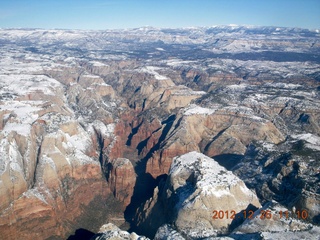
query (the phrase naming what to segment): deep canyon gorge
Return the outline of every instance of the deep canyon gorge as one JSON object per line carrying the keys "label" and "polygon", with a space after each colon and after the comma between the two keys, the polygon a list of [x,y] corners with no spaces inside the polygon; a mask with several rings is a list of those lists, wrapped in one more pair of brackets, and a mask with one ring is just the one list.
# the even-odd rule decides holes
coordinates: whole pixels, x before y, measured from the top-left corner
{"label": "deep canyon gorge", "polygon": [[[77,232],[98,233],[93,239],[105,239],[123,234],[123,239],[139,239],[137,234],[153,239],[238,239],[278,239],[282,236],[311,239],[320,233],[320,32],[294,28],[218,26],[209,28],[161,29],[148,27],[136,29],[101,31],[66,30],[16,29],[0,29],[0,223],[1,239],[76,239]],[[236,217],[213,217],[213,212],[222,210],[224,214],[234,211]],[[254,218],[249,220],[242,211],[255,213]],[[261,211],[267,211],[271,218],[260,218]],[[286,219],[279,211],[291,213]]]}

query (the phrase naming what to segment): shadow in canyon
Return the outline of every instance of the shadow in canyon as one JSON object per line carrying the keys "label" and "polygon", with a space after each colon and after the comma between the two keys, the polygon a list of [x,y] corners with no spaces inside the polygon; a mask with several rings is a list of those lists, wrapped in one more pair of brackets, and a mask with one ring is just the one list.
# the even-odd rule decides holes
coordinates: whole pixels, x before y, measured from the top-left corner
{"label": "shadow in canyon", "polygon": [[220,155],[213,156],[210,158],[212,158],[219,163],[219,165],[223,166],[224,167],[229,171],[244,159],[244,157],[243,155],[235,154],[222,154]]}
{"label": "shadow in canyon", "polygon": [[75,234],[70,236],[67,240],[90,240],[92,236],[93,236],[96,234],[88,230],[82,228],[75,230]]}
{"label": "shadow in canyon", "polygon": [[[160,124],[164,125],[161,135],[158,141],[150,150],[143,159],[138,162],[135,167],[135,171],[137,175],[136,183],[134,189],[133,195],[130,203],[127,207],[124,213],[125,219],[130,225],[129,233],[133,231],[139,234],[145,235],[150,237],[150,234],[141,230],[137,225],[135,221],[136,210],[140,207],[149,199],[153,196],[154,189],[167,175],[158,176],[155,180],[150,173],[146,173],[147,162],[160,147],[162,143],[165,139],[171,128],[176,118],[176,115],[171,115],[165,120]],[[147,141],[139,143],[138,148],[140,149],[139,153],[146,145]],[[129,141],[132,136],[129,136]]]}

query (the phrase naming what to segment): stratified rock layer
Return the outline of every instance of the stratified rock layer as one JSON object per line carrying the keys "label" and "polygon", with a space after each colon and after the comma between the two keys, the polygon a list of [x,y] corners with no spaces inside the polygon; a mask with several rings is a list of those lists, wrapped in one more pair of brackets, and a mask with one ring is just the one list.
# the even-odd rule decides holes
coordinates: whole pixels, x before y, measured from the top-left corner
{"label": "stratified rock layer", "polygon": [[284,140],[283,134],[276,128],[272,122],[255,116],[251,109],[245,108],[220,107],[216,108],[205,108],[195,105],[190,105],[187,109],[183,109],[172,124],[176,128],[172,128],[168,135],[169,136],[165,141],[162,148],[158,151],[148,160],[146,170],[150,174],[155,177],[168,172],[173,157],[191,151],[197,151],[202,152],[209,156],[213,156],[224,154],[234,154],[243,155],[246,151],[246,147],[250,142],[264,139],[264,141],[276,144]]}

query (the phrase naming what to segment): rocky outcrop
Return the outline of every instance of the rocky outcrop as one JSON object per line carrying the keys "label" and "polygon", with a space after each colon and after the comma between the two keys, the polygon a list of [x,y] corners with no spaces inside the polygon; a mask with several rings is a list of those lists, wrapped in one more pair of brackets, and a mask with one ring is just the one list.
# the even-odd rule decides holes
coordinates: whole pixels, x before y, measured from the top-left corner
{"label": "rocky outcrop", "polygon": [[131,198],[132,197],[135,184],[136,180],[135,172],[132,164],[129,159],[123,158],[119,158],[112,160],[109,164],[109,172],[108,181],[110,185],[110,188],[113,193],[115,197],[119,202],[123,203],[124,208],[130,204]]}
{"label": "rocky outcrop", "polygon": [[111,223],[109,223],[104,225],[100,228],[99,233],[90,238],[90,240],[147,240],[150,239],[143,236],[140,236],[133,232],[131,233],[126,232],[128,231],[123,231],[115,225]]}
{"label": "rocky outcrop", "polygon": [[[154,228],[154,226],[149,226],[156,223],[155,216],[158,216],[157,221],[159,227],[165,223],[173,224],[182,235],[192,238],[200,238],[229,233],[229,228],[235,217],[239,213],[243,210],[260,207],[259,201],[255,194],[246,187],[244,182],[228,171],[212,159],[198,152],[191,152],[178,157],[174,158],[166,181],[159,191],[156,189],[153,198],[145,204],[144,216],[140,216],[139,224],[146,228]],[[219,217],[214,215],[217,210],[230,215],[227,217]],[[230,214],[235,214],[232,218]]]}
{"label": "rocky outcrop", "polygon": [[77,82],[79,84],[85,89],[91,89],[96,92],[99,96],[103,97],[108,96],[112,99],[113,98],[115,98],[115,92],[112,87],[111,85],[105,83],[103,79],[100,77],[96,75],[83,74],[78,77]]}
{"label": "rocky outcrop", "polygon": [[[107,208],[117,209],[117,205],[109,197],[111,193],[104,181],[100,180],[93,180],[89,179],[76,181],[69,177],[68,181],[73,183],[68,193],[67,199],[60,196],[60,193],[53,192],[47,189],[35,188],[26,192],[18,199],[12,202],[10,207],[2,211],[0,219],[0,228],[3,238],[8,239],[18,239],[22,237],[25,239],[39,239],[53,237],[59,239],[63,239],[71,234],[77,228],[85,227],[94,231],[96,230],[96,224],[101,224],[101,220],[106,216],[112,213]],[[95,217],[90,219],[96,221],[89,223],[86,217],[92,213]],[[111,200],[106,208],[104,201],[109,198]],[[101,209],[95,209],[98,205]],[[78,172],[83,171],[78,169]],[[37,229],[37,231],[32,230]]]}
{"label": "rocky outcrop", "polygon": [[171,225],[166,224],[158,228],[158,229],[156,234],[154,238],[154,239],[159,240],[185,240],[185,239],[175,228],[170,226]]}
{"label": "rocky outcrop", "polygon": [[293,207],[300,210],[306,210],[308,214],[307,220],[317,224],[319,221],[319,195],[317,194],[319,190],[318,177],[318,170],[320,166],[318,162],[314,161],[310,162],[307,169],[303,157],[304,151],[308,151],[308,157],[315,158],[320,152],[316,150],[302,148],[299,153],[294,151],[288,155],[288,142],[277,146],[271,145],[250,145],[244,158],[234,167],[233,172],[247,183],[248,186],[256,189],[257,194],[260,198],[268,200],[276,199],[282,204],[291,209]]}
{"label": "rocky outcrop", "polygon": [[[75,229],[83,227],[95,232],[104,220],[112,215],[122,211],[120,203],[116,201],[107,183],[99,160],[103,158],[100,149],[108,149],[109,145],[103,146],[103,139],[112,144],[113,121],[108,110],[96,108],[96,114],[93,121],[89,121],[85,114],[81,121],[76,117],[91,109],[87,109],[93,101],[86,99],[88,92],[72,78],[68,79],[68,75],[77,76],[77,69],[73,72],[50,71],[59,81],[41,74],[31,74],[30,70],[23,68],[18,68],[12,71],[18,76],[13,78],[9,76],[3,78],[2,84],[10,84],[10,92],[13,97],[8,101],[1,101],[2,123],[2,130],[0,134],[1,147],[0,176],[0,229],[2,237],[8,239],[40,239],[52,237],[59,239],[64,239],[72,233]],[[104,99],[97,93],[93,93],[92,97],[101,104]],[[73,103],[78,101],[77,108],[73,108]],[[22,72],[27,70],[27,76]],[[91,214],[95,217],[88,219]]]}
{"label": "rocky outcrop", "polygon": [[255,116],[251,109],[245,108],[217,107],[219,108],[203,108],[192,104],[188,109],[183,109],[172,125],[175,126],[168,134],[163,144],[162,149],[154,153],[147,163],[147,172],[155,177],[168,172],[174,154],[179,155],[193,150],[200,151],[211,157],[224,154],[235,154],[242,155],[246,152],[246,147],[250,142],[264,139],[264,141],[276,144],[284,140],[283,134],[275,127],[273,123],[265,119]]}
{"label": "rocky outcrop", "polygon": [[[31,239],[54,236],[62,238],[72,232],[76,226],[87,225],[91,230],[95,230],[95,225],[80,219],[85,215],[95,213],[97,217],[107,213],[110,206],[119,210],[117,203],[110,201],[109,207],[104,204],[105,199],[110,198],[112,194],[104,179],[100,164],[97,160],[98,154],[91,155],[95,151],[90,137],[77,122],[69,122],[62,125],[58,132],[44,134],[40,143],[32,142],[35,132],[31,132],[31,138],[27,138],[25,142],[17,139],[5,138],[9,143],[1,145],[4,149],[9,148],[7,152],[14,157],[7,159],[12,159],[1,176],[3,190],[10,188],[10,183],[14,185],[12,194],[1,194],[8,199],[3,199],[0,220],[0,227],[2,235],[8,239],[20,238]],[[29,155],[34,144],[37,151],[35,155]],[[101,206],[101,209],[90,209],[92,205]],[[31,164],[30,168],[24,167],[24,162]],[[31,231],[36,227],[37,231]],[[26,170],[30,171],[25,175]],[[26,178],[29,174],[31,178]],[[97,219],[98,223],[102,221]]]}
{"label": "rocky outcrop", "polygon": [[[230,234],[222,236],[205,238],[206,239],[278,239],[286,238],[291,239],[317,239],[320,229],[318,226],[314,226],[305,222],[301,218],[301,212],[299,212],[299,219],[297,213],[291,211],[275,202],[270,202],[256,211],[246,211],[246,217],[245,221],[241,223],[241,225],[235,228]],[[157,232],[154,239],[160,240],[169,239],[178,239],[180,240],[189,239],[188,236],[183,235],[173,226],[167,224],[160,227]]]}
{"label": "rocky outcrop", "polygon": [[252,237],[259,236],[268,239],[277,239],[286,238],[290,239],[294,238],[299,239],[301,238],[316,239],[320,232],[320,228],[307,223],[303,221],[302,214],[301,214],[303,210],[306,214],[306,210],[298,209],[300,210],[295,209],[291,211],[275,202],[270,202],[263,207],[264,208],[258,210],[254,213],[250,219],[245,219],[247,220],[234,230],[230,237],[236,237],[236,236],[245,238],[247,236],[251,234]]}

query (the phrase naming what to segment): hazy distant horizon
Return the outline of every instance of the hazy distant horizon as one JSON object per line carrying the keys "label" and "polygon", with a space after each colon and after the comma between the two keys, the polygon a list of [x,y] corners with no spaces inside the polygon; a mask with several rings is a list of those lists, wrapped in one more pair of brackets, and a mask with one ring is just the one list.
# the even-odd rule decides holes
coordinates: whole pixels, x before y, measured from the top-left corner
{"label": "hazy distant horizon", "polygon": [[280,28],[295,29],[293,28],[300,29],[305,29],[311,31],[315,31],[319,32],[320,31],[320,27],[311,29],[310,28],[296,27],[273,26],[259,25],[250,25],[226,24],[228,25],[220,24],[222,25],[202,26],[197,26],[175,27],[162,27],[146,26],[123,28],[116,28],[94,29],[90,29],[68,28],[50,28],[28,27],[10,27],[6,28],[4,27],[0,27],[0,29],[5,30],[37,30],[52,31],[56,30],[67,31],[112,31],[133,30],[146,28],[155,29],[183,29],[204,28],[225,27],[238,27],[259,28],[264,28],[262,27],[271,28]]}
{"label": "hazy distant horizon", "polygon": [[161,1],[143,0],[94,0],[90,1],[80,0],[76,1],[68,0],[45,1],[35,0],[24,1],[22,0],[0,1],[0,28],[69,29],[90,30],[129,29],[149,26],[157,28],[183,28],[220,26],[234,24],[242,26],[267,26],[311,29],[320,29],[320,1],[316,0],[263,0],[259,1],[249,0],[168,0]]}

